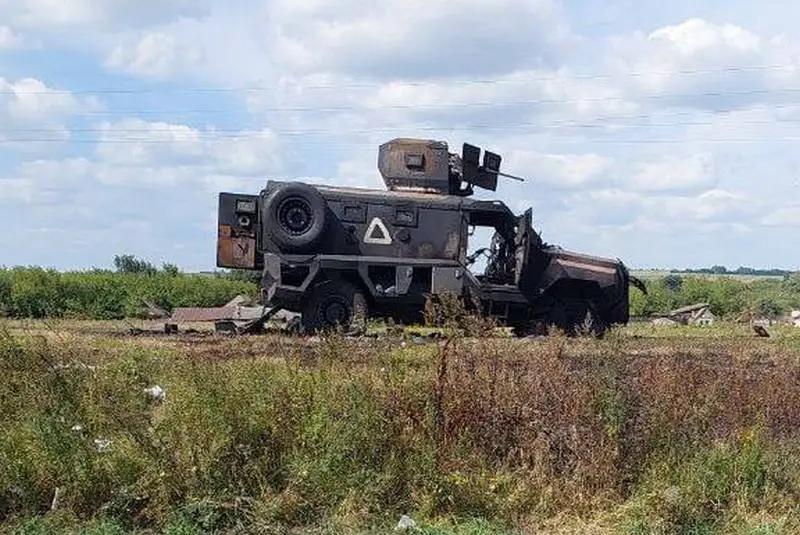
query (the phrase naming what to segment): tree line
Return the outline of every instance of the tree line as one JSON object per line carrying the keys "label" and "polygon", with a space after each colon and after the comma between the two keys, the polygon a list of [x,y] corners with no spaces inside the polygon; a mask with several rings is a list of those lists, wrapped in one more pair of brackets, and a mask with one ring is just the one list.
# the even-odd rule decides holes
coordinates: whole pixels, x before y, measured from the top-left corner
{"label": "tree line", "polygon": [[[140,316],[147,301],[169,311],[177,307],[220,307],[238,294],[253,296],[257,294],[259,273],[245,270],[219,271],[204,275],[183,273],[176,265],[165,263],[160,267],[131,255],[119,255],[114,258],[114,269],[97,269],[61,272],[36,266],[7,268],[0,268],[0,316],[18,318],[120,319]],[[713,313],[720,317],[734,319],[746,313],[771,318],[778,318],[800,307],[800,274],[787,275],[782,278],[747,281],[723,276],[712,279],[706,277],[672,273],[665,276],[645,281],[648,288],[648,296],[635,289],[631,289],[631,315],[640,317],[666,313],[679,307],[700,302],[709,302]]]}

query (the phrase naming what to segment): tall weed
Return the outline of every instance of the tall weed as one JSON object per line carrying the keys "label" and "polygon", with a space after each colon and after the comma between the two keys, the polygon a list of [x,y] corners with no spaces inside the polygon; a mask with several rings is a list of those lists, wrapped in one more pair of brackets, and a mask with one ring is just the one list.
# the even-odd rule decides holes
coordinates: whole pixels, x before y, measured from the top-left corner
{"label": "tall weed", "polygon": [[[790,354],[764,353],[716,340],[692,353],[633,349],[613,336],[603,341],[571,340],[557,336],[542,341],[450,339],[403,348],[392,342],[345,338],[336,334],[316,340],[277,338],[210,341],[208,346],[168,351],[99,342],[47,344],[44,339],[4,335],[0,343],[0,517],[21,520],[48,514],[58,488],[58,511],[80,518],[104,518],[124,527],[212,531],[246,527],[263,532],[279,527],[327,526],[350,530],[392,525],[402,513],[430,522],[479,517],[510,528],[567,514],[586,518],[600,511],[614,511],[629,533],[713,532],[740,518],[778,518],[796,513],[800,479],[796,430],[800,424],[800,397],[795,393],[800,365]],[[156,383],[167,391],[164,400],[153,400],[145,390]]]}

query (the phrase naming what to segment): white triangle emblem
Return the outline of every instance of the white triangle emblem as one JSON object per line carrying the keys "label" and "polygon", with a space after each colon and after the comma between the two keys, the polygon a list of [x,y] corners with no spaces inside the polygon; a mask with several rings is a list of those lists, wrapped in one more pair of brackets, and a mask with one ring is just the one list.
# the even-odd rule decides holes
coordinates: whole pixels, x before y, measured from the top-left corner
{"label": "white triangle emblem", "polygon": [[384,223],[379,217],[375,217],[371,222],[363,238],[363,242],[369,244],[375,244],[390,245],[392,241],[390,234]]}

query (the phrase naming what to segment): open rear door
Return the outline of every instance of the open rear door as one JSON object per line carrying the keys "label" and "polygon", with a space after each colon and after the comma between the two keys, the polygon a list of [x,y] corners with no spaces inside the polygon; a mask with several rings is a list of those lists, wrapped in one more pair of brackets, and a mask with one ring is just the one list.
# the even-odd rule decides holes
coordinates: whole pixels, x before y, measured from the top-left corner
{"label": "open rear door", "polygon": [[528,208],[521,216],[517,218],[517,231],[515,235],[515,283],[518,287],[527,269],[530,255],[530,244],[532,229],[532,208]]}

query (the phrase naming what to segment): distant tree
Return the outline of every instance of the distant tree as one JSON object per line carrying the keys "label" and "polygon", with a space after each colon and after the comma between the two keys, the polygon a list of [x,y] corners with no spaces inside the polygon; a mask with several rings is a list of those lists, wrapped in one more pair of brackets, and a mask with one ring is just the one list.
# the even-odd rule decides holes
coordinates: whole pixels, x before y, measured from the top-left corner
{"label": "distant tree", "polygon": [[158,272],[157,268],[150,263],[146,261],[138,259],[133,255],[117,255],[114,259],[114,264],[118,272],[123,273],[136,273],[141,274],[154,275]]}
{"label": "distant tree", "polygon": [[716,265],[712,266],[711,271],[714,274],[724,274],[728,273],[728,271],[726,267],[721,265]]}
{"label": "distant tree", "polygon": [[683,283],[683,278],[679,275],[675,274],[671,274],[664,277],[663,281],[666,287],[672,292],[678,292],[681,290]]}
{"label": "distant tree", "polygon": [[180,275],[180,270],[178,266],[174,264],[168,263],[164,263],[162,266],[162,271],[169,276],[176,277]]}
{"label": "distant tree", "polygon": [[232,269],[229,271],[221,273],[223,277],[231,280],[238,281],[251,282],[256,284],[260,282],[262,274],[260,271],[254,270],[236,269]]}

